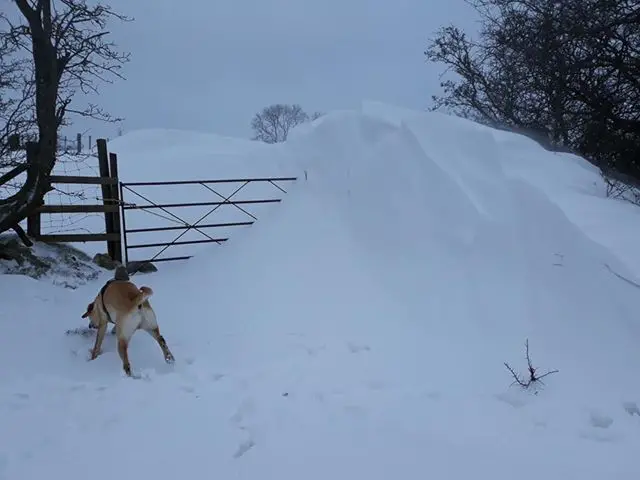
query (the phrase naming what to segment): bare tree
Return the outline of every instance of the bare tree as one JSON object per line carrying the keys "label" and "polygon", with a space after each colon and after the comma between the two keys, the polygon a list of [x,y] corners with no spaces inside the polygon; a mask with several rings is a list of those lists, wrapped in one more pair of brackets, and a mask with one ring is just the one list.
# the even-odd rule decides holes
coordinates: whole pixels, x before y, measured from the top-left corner
{"label": "bare tree", "polygon": [[442,27],[425,52],[430,61],[443,64],[455,76],[440,83],[445,95],[434,97],[434,109],[442,108],[493,126],[532,132],[555,149],[570,150],[582,155],[603,169],[611,169],[640,178],[640,23],[640,8],[637,3],[626,0],[563,0],[467,0],[481,16],[481,27],[477,40],[470,39],[461,29],[454,26]]}
{"label": "bare tree", "polygon": [[[28,60],[17,56],[17,47],[11,43],[4,41],[0,38],[0,168],[15,166],[19,163],[19,156],[10,154],[19,146],[20,138],[28,134],[35,124],[33,119],[32,110],[33,103],[32,99],[34,87],[32,83],[24,80],[23,73],[28,66]],[[0,20],[6,18],[1,13]]]}
{"label": "bare tree", "polygon": [[309,115],[303,111],[300,105],[275,104],[265,108],[254,116],[251,125],[255,135],[253,139],[272,144],[286,141],[290,130],[294,127],[309,120]]}
{"label": "bare tree", "polygon": [[33,106],[33,111],[38,134],[37,151],[32,148],[32,156],[37,157],[27,170],[27,181],[16,194],[0,201],[0,232],[12,228],[42,202],[43,197],[51,187],[48,178],[55,164],[59,127],[68,123],[71,113],[109,121],[117,121],[94,103],[80,109],[73,106],[74,95],[78,92],[87,93],[96,92],[98,82],[110,81],[109,76],[122,78],[119,72],[123,64],[128,61],[129,56],[117,51],[114,44],[108,41],[109,32],[107,27],[110,20],[130,20],[114,11],[109,7],[98,3],[90,5],[86,0],[13,0],[22,19],[17,24],[4,17],[5,29],[0,32],[0,45],[7,45],[30,55],[31,61],[21,73],[26,85],[33,85]]}

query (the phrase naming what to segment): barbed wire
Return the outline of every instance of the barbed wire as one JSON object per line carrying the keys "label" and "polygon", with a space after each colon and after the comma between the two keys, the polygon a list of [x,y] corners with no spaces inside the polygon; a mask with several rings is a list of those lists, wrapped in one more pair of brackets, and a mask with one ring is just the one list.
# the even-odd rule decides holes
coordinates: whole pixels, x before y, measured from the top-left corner
{"label": "barbed wire", "polygon": [[[41,215],[41,234],[81,233],[102,233],[95,231],[95,225],[87,226],[87,219],[94,217],[103,217],[100,213],[49,213]],[[45,204],[60,205],[73,205],[94,204],[102,200],[100,185],[60,184],[54,184],[52,189],[45,197]],[[60,154],[53,171],[53,175],[70,176],[99,176],[99,169],[97,156],[94,152],[76,154],[66,153]]]}
{"label": "barbed wire", "polygon": [[[58,139],[58,154],[52,175],[69,176],[99,176],[99,169],[96,146],[91,144],[91,136],[81,135],[80,139],[63,136]],[[41,234],[81,233],[96,233],[96,226],[101,224],[104,231],[104,222],[86,222],[90,217],[103,217],[102,213],[44,213],[40,216]],[[44,196],[45,204],[56,205],[77,205],[103,203],[101,185],[61,184],[55,183],[51,191]],[[24,150],[7,152],[0,163],[0,174],[7,173],[13,168],[24,163],[26,159],[26,154]],[[0,186],[0,198],[7,198],[17,193],[27,179],[25,171],[8,182]],[[23,137],[23,142],[38,140],[37,138]]]}

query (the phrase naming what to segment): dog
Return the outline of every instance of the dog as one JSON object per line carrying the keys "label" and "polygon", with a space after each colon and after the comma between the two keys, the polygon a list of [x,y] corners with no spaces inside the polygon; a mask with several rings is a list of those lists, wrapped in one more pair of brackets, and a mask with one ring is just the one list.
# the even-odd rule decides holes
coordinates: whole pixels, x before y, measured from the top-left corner
{"label": "dog", "polygon": [[98,329],[95,344],[90,353],[90,360],[94,360],[100,355],[102,343],[109,323],[114,324],[115,333],[117,338],[118,352],[122,362],[123,369],[127,376],[132,376],[130,363],[128,357],[128,346],[132,336],[138,330],[144,330],[154,338],[160,347],[167,363],[173,363],[175,360],[164,338],[161,334],[155,313],[148,299],[153,295],[153,290],[147,286],[138,287],[131,281],[124,267],[117,267],[125,271],[117,270],[114,279],[109,280],[102,288],[92,303],[88,304],[86,311],[82,316],[83,319],[89,317],[90,327]]}

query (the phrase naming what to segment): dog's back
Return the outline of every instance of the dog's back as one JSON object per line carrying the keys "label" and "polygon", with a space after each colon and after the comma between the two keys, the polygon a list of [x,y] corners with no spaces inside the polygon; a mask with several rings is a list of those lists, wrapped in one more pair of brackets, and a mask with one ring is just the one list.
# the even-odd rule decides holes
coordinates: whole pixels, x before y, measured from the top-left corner
{"label": "dog's back", "polygon": [[114,281],[104,293],[104,304],[109,307],[120,313],[125,314],[129,313],[140,307],[144,303],[148,303],[148,298],[154,293],[150,287],[143,286],[139,288],[130,281]]}

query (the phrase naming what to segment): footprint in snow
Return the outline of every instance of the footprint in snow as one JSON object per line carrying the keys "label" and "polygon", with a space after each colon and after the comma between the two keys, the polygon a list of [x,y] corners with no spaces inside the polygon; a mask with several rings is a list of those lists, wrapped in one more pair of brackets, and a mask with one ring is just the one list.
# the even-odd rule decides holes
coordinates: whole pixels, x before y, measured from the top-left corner
{"label": "footprint in snow", "polygon": [[195,387],[187,385],[185,385],[180,387],[182,391],[186,393],[193,394],[195,391]]}
{"label": "footprint in snow", "polygon": [[244,427],[242,424],[244,419],[246,415],[249,415],[254,412],[255,406],[253,400],[248,398],[241,402],[236,411],[231,417],[230,420],[237,425],[239,428],[244,429]]}
{"label": "footprint in snow", "polygon": [[615,433],[610,433],[605,430],[598,429],[599,431],[593,429],[591,430],[583,430],[579,431],[579,437],[588,440],[605,443],[614,443],[620,440],[619,435],[613,434]]}
{"label": "footprint in snow", "polygon": [[510,389],[507,391],[496,394],[493,396],[499,401],[507,404],[514,408],[522,408],[536,401],[538,392],[537,390],[527,390],[518,388],[516,389]]}
{"label": "footprint in snow", "polygon": [[120,416],[118,415],[111,415],[104,419],[102,423],[104,428],[111,428],[111,427],[119,424],[121,420]]}
{"label": "footprint in snow", "polygon": [[426,397],[431,400],[439,400],[442,398],[442,394],[439,392],[435,391],[431,391],[431,392],[426,393]]}
{"label": "footprint in snow", "polygon": [[363,351],[369,351],[372,349],[367,345],[363,345],[365,344],[359,345],[352,342],[348,342],[347,346],[350,352],[356,354],[354,353],[359,353]]}
{"label": "footprint in snow", "polygon": [[255,446],[255,443],[253,439],[249,438],[249,439],[239,445],[236,451],[233,456],[236,459],[241,457],[247,453],[247,452]]}
{"label": "footprint in snow", "polygon": [[356,405],[346,405],[343,407],[344,411],[354,418],[358,418],[363,419],[367,416],[366,411],[363,407]]}
{"label": "footprint in snow", "polygon": [[319,347],[314,347],[302,346],[302,347],[308,355],[313,357],[317,356],[320,352],[326,349],[327,348],[323,345]]}
{"label": "footprint in snow", "polygon": [[595,412],[591,412],[589,416],[589,426],[592,428],[586,429],[581,429],[579,432],[579,436],[584,439],[600,442],[615,442],[620,440],[620,436],[609,429],[614,422],[613,418],[601,413]]}
{"label": "footprint in snow", "polygon": [[637,405],[636,402],[623,402],[623,407],[628,414],[632,416],[636,415],[640,416],[640,410]]}
{"label": "footprint in snow", "polygon": [[376,391],[380,391],[385,389],[386,388],[386,384],[382,381],[376,380],[372,380],[368,382],[367,383],[367,387],[371,390]]}
{"label": "footprint in snow", "polygon": [[13,393],[10,398],[7,399],[7,407],[13,410],[21,410],[26,407],[26,403],[30,398],[29,394],[25,393]]}
{"label": "footprint in snow", "polygon": [[610,427],[613,423],[613,419],[606,415],[595,412],[591,412],[590,416],[590,420],[589,422],[591,426],[597,428],[606,429]]}

